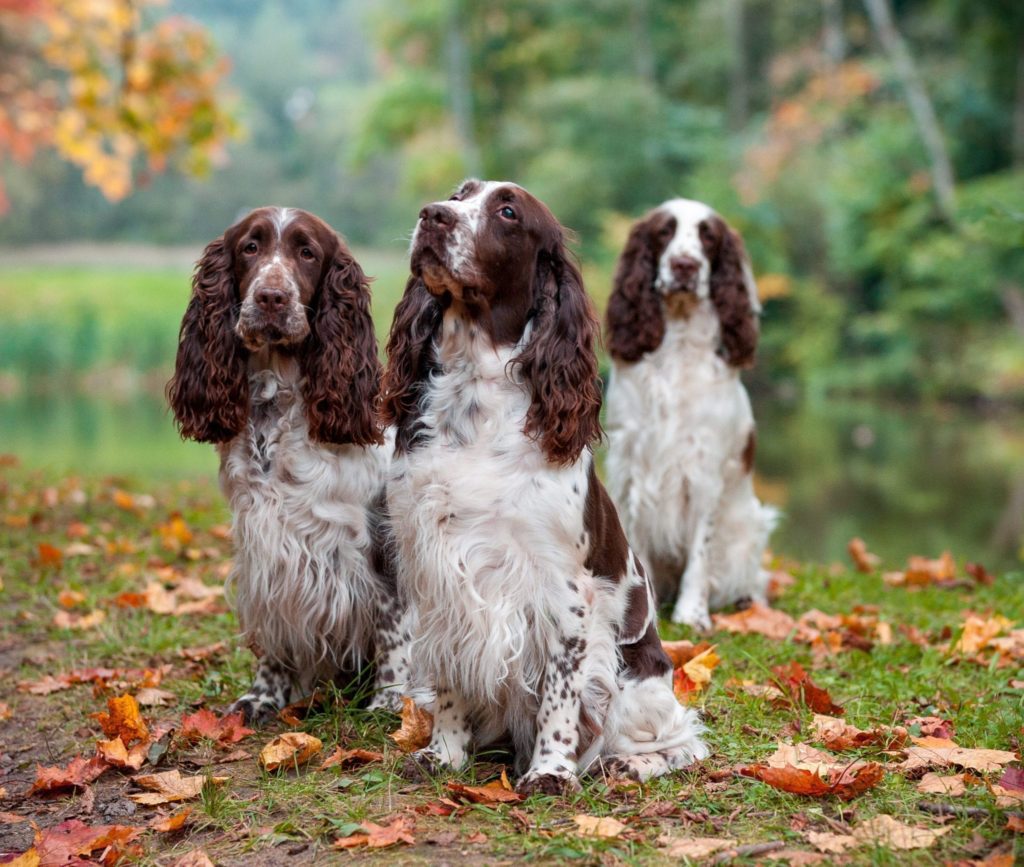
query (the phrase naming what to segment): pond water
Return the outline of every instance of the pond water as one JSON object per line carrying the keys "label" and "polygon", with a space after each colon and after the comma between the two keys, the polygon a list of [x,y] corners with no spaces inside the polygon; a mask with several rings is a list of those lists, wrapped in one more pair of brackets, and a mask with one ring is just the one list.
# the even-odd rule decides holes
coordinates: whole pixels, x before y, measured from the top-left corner
{"label": "pond water", "polygon": [[[781,507],[786,517],[771,541],[774,551],[797,559],[824,562],[846,559],[846,542],[858,534],[895,569],[911,554],[937,555],[949,548],[956,557],[983,562],[990,570],[1021,569],[1024,551],[1024,420],[1019,416],[987,418],[966,410],[881,408],[875,405],[846,403],[789,407],[769,403],[756,408],[759,425],[757,483],[762,498]],[[160,398],[136,396],[118,403],[80,396],[72,398],[24,398],[0,400],[0,452],[15,453],[24,465],[62,474],[113,475],[146,481],[215,477],[216,461],[212,447],[180,441]]]}

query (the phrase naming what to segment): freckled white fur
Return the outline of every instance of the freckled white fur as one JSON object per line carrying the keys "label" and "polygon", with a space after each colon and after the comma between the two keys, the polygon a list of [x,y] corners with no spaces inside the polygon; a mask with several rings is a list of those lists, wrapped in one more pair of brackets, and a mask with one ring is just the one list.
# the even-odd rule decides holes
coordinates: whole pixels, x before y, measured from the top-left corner
{"label": "freckled white fur", "polygon": [[[663,205],[677,216],[679,229],[660,260],[658,281],[672,279],[667,260],[684,253],[702,261],[698,303],[688,318],[668,317],[663,344],[634,363],[614,362],[608,393],[607,413],[609,490],[633,546],[656,576],[659,599],[673,598],[679,592],[672,620],[703,628],[711,627],[708,609],[722,607],[745,597],[764,601],[768,576],[761,566],[761,557],[778,512],[760,503],[754,493],[751,474],[743,468],[742,455],[755,424],[750,403],[738,371],[717,354],[721,326],[708,294],[709,269],[695,225],[713,213],[707,206],[686,200],[673,200]],[[685,573],[666,573],[666,563],[685,564]],[[751,279],[747,284],[753,300],[757,296]]]}
{"label": "freckled white fur", "polygon": [[294,359],[265,352],[255,357],[250,366],[251,414],[246,430],[220,448],[222,488],[232,508],[235,563],[232,578],[235,602],[243,635],[274,661],[283,664],[305,683],[333,674],[340,666],[369,663],[375,627],[376,597],[383,591],[368,559],[371,547],[367,508],[385,482],[390,446],[323,445],[310,440],[299,385],[299,368]]}
{"label": "freckled white fur", "polygon": [[[570,778],[600,758],[648,756],[636,771],[645,778],[689,763],[707,754],[696,713],[680,706],[671,693],[670,676],[631,682],[621,678],[618,627],[623,621],[629,588],[644,578],[633,569],[617,583],[592,574],[584,565],[589,544],[584,535],[584,508],[591,455],[588,449],[572,466],[556,467],[522,431],[531,396],[511,360],[522,347],[492,348],[489,337],[448,310],[434,351],[443,369],[429,381],[422,443],[395,458],[387,493],[400,561],[400,574],[418,618],[410,651],[411,680],[423,687],[436,686],[438,710],[430,751],[444,763],[458,765],[466,760],[470,734],[464,719],[472,716],[476,744],[482,747],[509,732],[522,769],[529,763],[529,776],[555,775]],[[581,635],[587,643],[578,671],[568,677],[588,715],[605,729],[585,756],[574,762],[563,753],[544,754],[553,732],[576,731],[578,706],[559,702],[557,690],[544,691],[544,677],[567,635]],[[583,618],[570,611],[574,606],[585,610]]]}

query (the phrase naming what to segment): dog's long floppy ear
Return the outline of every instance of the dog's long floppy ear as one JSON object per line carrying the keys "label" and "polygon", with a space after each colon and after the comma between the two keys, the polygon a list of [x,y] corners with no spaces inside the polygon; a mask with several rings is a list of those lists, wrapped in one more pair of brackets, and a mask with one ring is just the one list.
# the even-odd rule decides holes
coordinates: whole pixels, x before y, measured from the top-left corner
{"label": "dog's long floppy ear", "polygon": [[310,436],[315,441],[323,443],[367,445],[383,442],[376,414],[381,371],[370,307],[369,282],[360,266],[339,238],[333,261],[327,263],[313,303],[314,311],[310,316],[310,331],[299,358],[303,376],[303,393]]}
{"label": "dog's long floppy ear", "polygon": [[381,392],[380,414],[384,424],[394,424],[397,428],[396,444],[398,449],[405,450],[413,443],[415,423],[420,413],[420,402],[425,381],[432,363],[432,343],[443,318],[443,304],[427,290],[421,278],[410,276],[403,296],[396,308],[387,343],[387,359]]}
{"label": "dog's long floppy ear", "polygon": [[532,401],[527,416],[525,432],[538,441],[551,462],[564,465],[574,462],[585,448],[601,437],[599,416],[602,397],[595,348],[599,327],[593,307],[584,289],[580,272],[560,240],[539,254],[534,276],[534,314],[529,342],[515,360],[532,391]]}
{"label": "dog's long floppy ear", "polygon": [[606,334],[609,353],[618,361],[634,362],[660,346],[665,334],[665,320],[662,301],[654,286],[658,268],[658,258],[675,229],[675,220],[656,212],[634,224],[617,265],[613,286],[606,313]]}
{"label": "dog's long floppy ear", "polygon": [[174,375],[166,386],[166,395],[182,437],[204,442],[223,442],[231,439],[241,431],[247,421],[249,392],[246,365],[248,353],[234,332],[240,301],[232,267],[232,254],[224,236],[208,244],[196,268],[192,281],[192,294],[181,325]]}
{"label": "dog's long floppy ear", "polygon": [[700,223],[699,231],[702,243],[711,263],[710,295],[720,321],[721,337],[721,352],[730,365],[740,368],[753,366],[758,341],[760,304],[750,265],[740,236],[719,217],[714,216]]}

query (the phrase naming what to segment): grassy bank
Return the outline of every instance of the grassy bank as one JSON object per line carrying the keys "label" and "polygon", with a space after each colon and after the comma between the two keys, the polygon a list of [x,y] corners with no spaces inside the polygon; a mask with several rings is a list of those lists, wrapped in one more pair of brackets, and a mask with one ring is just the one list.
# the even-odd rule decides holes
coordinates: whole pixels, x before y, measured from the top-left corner
{"label": "grassy bank", "polygon": [[[5,463],[0,472],[4,517],[0,530],[0,852],[23,852],[33,844],[32,821],[44,830],[68,819],[138,828],[136,862],[163,866],[198,848],[219,864],[338,863],[353,856],[330,847],[359,828],[401,822],[413,842],[360,856],[371,862],[428,863],[570,859],[601,864],[679,864],[672,840],[708,837],[731,846],[775,845],[767,854],[795,863],[833,863],[837,856],[820,852],[821,834],[852,836],[881,815],[938,835],[927,847],[904,851],[878,839],[859,843],[842,856],[851,864],[970,863],[1008,864],[1024,855],[1022,840],[1006,827],[1019,806],[1002,806],[992,790],[1003,770],[973,771],[963,795],[924,793],[919,788],[925,770],[952,777],[961,768],[936,761],[914,771],[901,768],[912,742],[887,750],[884,743],[824,752],[845,765],[859,758],[883,766],[879,785],[850,799],[791,795],[739,774],[739,769],[765,759],[783,742],[819,747],[808,697],[793,703],[743,685],[786,685],[772,669],[797,660],[844,711],[843,720],[864,730],[903,726],[911,737],[927,733],[917,718],[937,717],[961,747],[1020,751],[1024,705],[1022,648],[1007,654],[950,652],[970,611],[1024,621],[1024,583],[1019,575],[999,575],[990,586],[962,578],[947,588],[888,587],[877,568],[869,574],[784,563],[795,579],[776,604],[795,619],[813,609],[847,616],[846,625],[825,634],[833,653],[799,639],[718,631],[712,638],[721,661],[704,689],[687,697],[707,719],[713,756],[698,768],[641,786],[591,777],[578,796],[496,805],[466,803],[447,783],[482,783],[498,775],[503,756],[492,756],[465,772],[414,785],[396,774],[403,757],[387,736],[398,720],[333,702],[292,725],[279,724],[228,747],[166,735],[141,771],[108,769],[92,784],[46,796],[26,795],[41,766],[65,766],[75,756],[91,756],[102,734],[93,713],[104,710],[108,698],[126,693],[142,697],[139,677],[160,681],[158,703],[141,709],[153,735],[203,706],[220,710],[245,687],[253,658],[232,639],[236,623],[217,594],[230,552],[224,534],[228,515],[211,483],[135,484],[39,474]],[[225,778],[185,802],[152,808],[134,803],[138,775],[176,769],[186,776]],[[269,736],[287,728],[309,732],[324,741],[322,753],[297,769],[266,772],[256,758]],[[321,770],[319,764],[337,746],[381,752],[381,760]],[[582,836],[578,816],[613,818],[610,836]],[[182,829],[168,833],[149,826],[184,806],[192,808]],[[666,638],[687,637],[679,627],[665,626]],[[89,681],[75,686],[70,671]],[[97,666],[117,671],[81,673]]]}

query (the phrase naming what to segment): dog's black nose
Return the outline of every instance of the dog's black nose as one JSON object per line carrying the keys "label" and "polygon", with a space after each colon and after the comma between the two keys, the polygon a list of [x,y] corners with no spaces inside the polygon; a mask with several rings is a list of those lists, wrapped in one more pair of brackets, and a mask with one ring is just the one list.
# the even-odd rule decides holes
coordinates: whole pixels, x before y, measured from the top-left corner
{"label": "dog's black nose", "polygon": [[287,295],[282,289],[262,287],[255,292],[254,300],[257,306],[262,310],[269,313],[275,313],[281,310],[287,302]]}
{"label": "dog's black nose", "polygon": [[670,267],[673,274],[679,281],[687,281],[699,272],[701,264],[696,258],[686,255],[673,257],[670,262]]}
{"label": "dog's black nose", "polygon": [[424,207],[419,214],[420,221],[446,228],[452,227],[456,221],[456,215],[452,209],[442,204],[431,204]]}

